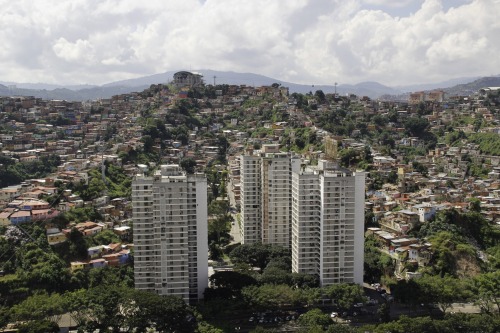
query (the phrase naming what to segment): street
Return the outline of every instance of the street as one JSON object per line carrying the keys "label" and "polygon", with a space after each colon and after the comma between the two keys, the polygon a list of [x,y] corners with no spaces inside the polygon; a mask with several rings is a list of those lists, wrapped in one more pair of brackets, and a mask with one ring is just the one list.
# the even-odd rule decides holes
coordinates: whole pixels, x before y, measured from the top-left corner
{"label": "street", "polygon": [[238,221],[238,217],[239,213],[236,210],[236,203],[233,191],[232,190],[232,182],[230,178],[228,182],[227,181],[226,189],[230,205],[230,211],[231,215],[233,218],[234,223],[232,223],[230,233],[232,240],[229,244],[233,244],[240,243],[241,241],[240,227]]}

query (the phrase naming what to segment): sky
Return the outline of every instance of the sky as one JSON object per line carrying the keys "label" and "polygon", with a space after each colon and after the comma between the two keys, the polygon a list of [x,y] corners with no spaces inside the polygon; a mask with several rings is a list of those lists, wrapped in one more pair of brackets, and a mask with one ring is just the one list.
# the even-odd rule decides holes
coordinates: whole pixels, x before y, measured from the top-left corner
{"label": "sky", "polygon": [[207,69],[261,74],[283,81],[307,84],[357,83],[367,81],[376,81],[390,86],[438,82],[454,78],[500,74],[500,0],[141,0],[0,0],[0,81],[63,84],[101,84],[174,70],[192,70]]}

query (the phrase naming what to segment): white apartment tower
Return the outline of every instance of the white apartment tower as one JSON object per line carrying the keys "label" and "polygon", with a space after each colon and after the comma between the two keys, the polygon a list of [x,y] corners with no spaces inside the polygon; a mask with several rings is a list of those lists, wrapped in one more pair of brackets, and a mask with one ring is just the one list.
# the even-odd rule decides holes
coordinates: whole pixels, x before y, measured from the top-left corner
{"label": "white apartment tower", "polygon": [[246,155],[242,155],[240,159],[240,191],[241,223],[240,229],[242,244],[251,244],[261,242],[261,191],[260,186],[261,182],[260,161],[260,156],[254,156],[251,150]]}
{"label": "white apartment tower", "polygon": [[137,175],[132,183],[133,222],[134,234],[134,276],[136,289],[151,291],[161,295],[171,295],[180,297],[189,303],[194,303],[199,299],[203,298],[203,293],[208,284],[207,189],[207,181],[205,175],[198,174],[192,175],[186,175],[178,165],[162,165],[160,170],[156,172],[154,176]]}
{"label": "white apartment tower", "polygon": [[288,248],[291,244],[291,179],[292,161],[300,162],[299,158],[291,158],[291,154],[279,152],[279,145],[264,145],[262,150],[257,153],[250,150],[240,158],[241,200],[241,237],[244,244],[258,243],[279,245]]}
{"label": "white apartment tower", "polygon": [[353,173],[348,170],[336,167],[332,162],[320,161],[317,168],[310,167],[302,170],[295,168],[292,177],[292,272],[318,274],[322,287],[337,283],[348,282],[361,284],[363,280],[364,242],[364,211],[365,173]]}
{"label": "white apartment tower", "polygon": [[301,161],[298,159],[292,159],[288,153],[265,153],[261,159],[261,217],[262,243],[278,245],[287,248],[291,246],[291,203],[291,182],[292,160]]}

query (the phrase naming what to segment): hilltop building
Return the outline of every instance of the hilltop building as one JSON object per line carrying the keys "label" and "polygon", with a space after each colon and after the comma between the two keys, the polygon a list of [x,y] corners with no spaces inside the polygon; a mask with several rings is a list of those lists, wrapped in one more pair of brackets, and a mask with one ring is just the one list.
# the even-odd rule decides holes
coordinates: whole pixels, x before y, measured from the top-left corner
{"label": "hilltop building", "polygon": [[135,177],[132,184],[133,221],[135,254],[134,259],[134,276],[136,289],[151,291],[161,295],[171,295],[180,297],[191,304],[204,297],[203,293],[208,284],[207,203],[207,183],[206,176],[200,174],[186,175],[178,165],[162,165],[160,170],[151,177],[142,174]]}
{"label": "hilltop building", "polygon": [[185,87],[194,87],[201,86],[203,83],[203,75],[199,73],[195,72],[184,71],[180,71],[180,72],[175,73],[173,77],[174,81],[173,80],[174,85],[178,87],[178,88]]}

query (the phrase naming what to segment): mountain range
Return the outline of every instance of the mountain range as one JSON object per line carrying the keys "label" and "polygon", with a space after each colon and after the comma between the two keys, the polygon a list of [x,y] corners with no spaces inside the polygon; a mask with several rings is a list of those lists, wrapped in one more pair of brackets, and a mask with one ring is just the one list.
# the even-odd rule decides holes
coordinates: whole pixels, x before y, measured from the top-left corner
{"label": "mountain range", "polygon": [[[483,87],[492,86],[500,86],[500,76],[484,77],[472,77],[458,78],[438,83],[391,87],[375,82],[364,82],[352,85],[347,84],[331,85],[307,85],[288,82],[253,73],[240,73],[228,71],[196,70],[196,72],[202,73],[207,84],[230,84],[256,86],[270,85],[274,83],[278,83],[289,88],[290,93],[296,92],[301,93],[314,92],[321,89],[324,93],[331,93],[336,92],[342,95],[349,93],[372,98],[377,98],[384,95],[403,95],[409,92],[442,89],[451,94],[462,94],[467,95],[474,92]],[[114,95],[141,91],[147,88],[152,84],[167,83],[172,81],[175,70],[162,73],[131,79],[113,82],[99,86],[93,85],[77,85],[67,86],[39,83],[30,83],[0,82],[0,96],[33,96],[45,99],[55,99],[81,101],[102,98],[108,98]]]}

